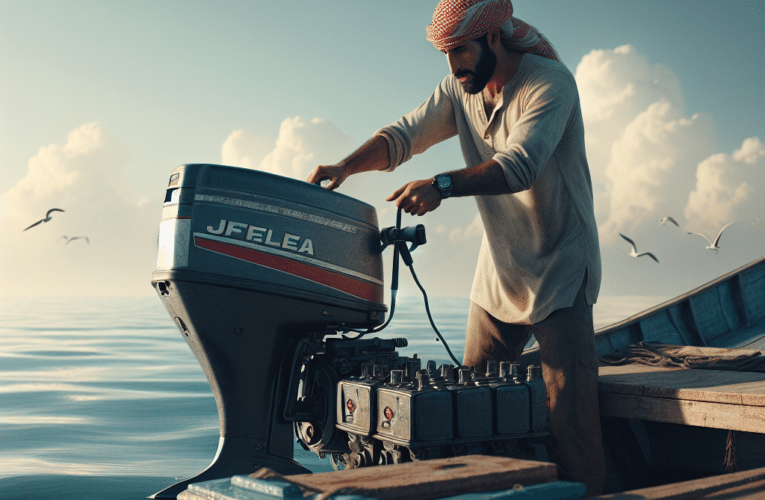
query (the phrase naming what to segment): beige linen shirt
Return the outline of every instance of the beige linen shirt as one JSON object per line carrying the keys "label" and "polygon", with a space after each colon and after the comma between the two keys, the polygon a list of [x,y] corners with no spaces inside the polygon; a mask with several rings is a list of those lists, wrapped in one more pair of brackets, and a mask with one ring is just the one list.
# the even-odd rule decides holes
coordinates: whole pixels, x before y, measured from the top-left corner
{"label": "beige linen shirt", "polygon": [[526,324],[538,323],[557,309],[571,306],[587,272],[586,298],[589,305],[596,302],[601,280],[601,262],[590,175],[585,153],[584,132],[578,93],[573,75],[561,62],[525,53],[516,75],[504,86],[501,98],[490,118],[486,114],[481,94],[468,95],[452,75],[445,77],[428,100],[415,110],[376,132],[388,140],[391,162],[389,171],[437,143],[458,135],[467,169],[494,159],[500,164],[512,194],[474,196],[485,228],[470,299],[504,322]]}

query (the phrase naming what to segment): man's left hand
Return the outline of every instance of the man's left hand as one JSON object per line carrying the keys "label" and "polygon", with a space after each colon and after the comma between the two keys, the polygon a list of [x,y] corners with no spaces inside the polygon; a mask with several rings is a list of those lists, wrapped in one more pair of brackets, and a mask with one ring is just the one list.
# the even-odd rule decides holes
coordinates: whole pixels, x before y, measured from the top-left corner
{"label": "man's left hand", "polygon": [[442,199],[439,191],[433,184],[432,178],[423,180],[411,181],[398,189],[385,200],[388,201],[394,201],[396,206],[408,213],[421,216],[439,207]]}

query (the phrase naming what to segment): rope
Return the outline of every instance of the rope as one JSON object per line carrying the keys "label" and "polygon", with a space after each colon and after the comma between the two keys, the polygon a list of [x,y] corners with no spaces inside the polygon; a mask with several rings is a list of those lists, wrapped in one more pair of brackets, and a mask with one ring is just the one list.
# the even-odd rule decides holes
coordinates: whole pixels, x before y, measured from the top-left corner
{"label": "rope", "polygon": [[738,471],[738,463],[736,439],[736,435],[733,430],[729,430],[726,442],[726,451],[723,464],[726,472],[734,472]]}

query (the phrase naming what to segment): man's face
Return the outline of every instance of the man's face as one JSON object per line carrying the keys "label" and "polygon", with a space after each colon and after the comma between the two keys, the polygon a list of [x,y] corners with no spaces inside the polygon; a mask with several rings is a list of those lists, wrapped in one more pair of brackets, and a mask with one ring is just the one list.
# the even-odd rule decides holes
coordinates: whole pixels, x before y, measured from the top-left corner
{"label": "man's face", "polygon": [[483,90],[495,71],[497,60],[496,55],[488,46],[485,37],[454,48],[446,52],[449,64],[454,76],[458,78],[465,91],[470,94],[477,94]]}

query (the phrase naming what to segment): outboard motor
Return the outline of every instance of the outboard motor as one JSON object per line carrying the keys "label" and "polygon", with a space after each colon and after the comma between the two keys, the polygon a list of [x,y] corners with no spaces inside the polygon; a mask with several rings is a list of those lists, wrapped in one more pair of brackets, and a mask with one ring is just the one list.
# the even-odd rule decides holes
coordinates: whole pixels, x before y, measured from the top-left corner
{"label": "outboard motor", "polygon": [[[376,211],[371,205],[308,183],[248,169],[205,164],[188,164],[173,170],[167,188],[160,227],[157,267],[151,282],[203,369],[215,397],[220,421],[220,443],[213,463],[201,474],[156,493],[153,498],[174,498],[190,483],[252,472],[265,466],[284,474],[309,472],[293,460],[293,422],[284,418],[284,396],[290,376],[289,370],[300,341],[313,331],[318,335],[340,328],[368,329],[383,323],[387,310],[383,298],[383,271]],[[334,414],[333,395],[326,395],[326,411]],[[314,406],[309,413],[321,420],[322,410]],[[302,411],[292,405],[293,413]]]}
{"label": "outboard motor", "polygon": [[535,440],[547,434],[547,411],[544,384],[535,367],[523,378],[518,365],[491,363],[484,374],[460,365],[426,311],[432,325],[455,365],[447,365],[399,355],[396,349],[408,346],[405,338],[384,339],[365,337],[386,327],[381,250],[393,247],[390,322],[395,306],[399,256],[413,273],[411,251],[426,242],[424,226],[401,228],[399,210],[396,226],[379,230],[374,208],[360,201],[305,182],[242,168],[198,164],[181,166],[172,172],[167,189],[160,228],[157,268],[152,277],[152,284],[205,372],[217,404],[220,422],[219,448],[211,465],[201,473],[155,494],[153,498],[174,498],[190,483],[252,473],[264,466],[286,475],[310,472],[292,460],[294,436],[302,447],[330,460],[338,468],[355,468],[469,454],[486,454],[544,459],[544,448]]}

